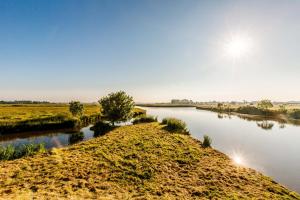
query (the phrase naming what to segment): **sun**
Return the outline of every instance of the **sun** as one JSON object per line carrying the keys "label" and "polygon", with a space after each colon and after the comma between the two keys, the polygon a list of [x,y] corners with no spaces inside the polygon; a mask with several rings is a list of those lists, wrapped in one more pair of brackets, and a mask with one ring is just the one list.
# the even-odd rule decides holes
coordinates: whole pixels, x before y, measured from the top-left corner
{"label": "sun", "polygon": [[250,37],[240,34],[236,34],[238,35],[231,35],[231,36],[225,43],[224,48],[226,56],[235,60],[237,59],[241,59],[242,57],[247,56],[250,52],[251,54],[252,47],[252,43],[253,43]]}

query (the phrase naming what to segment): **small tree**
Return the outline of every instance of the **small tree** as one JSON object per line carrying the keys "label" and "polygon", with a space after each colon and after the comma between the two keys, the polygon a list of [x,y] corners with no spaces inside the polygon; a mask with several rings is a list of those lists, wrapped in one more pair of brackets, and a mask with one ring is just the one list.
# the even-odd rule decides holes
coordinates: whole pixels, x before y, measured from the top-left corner
{"label": "small tree", "polygon": [[83,103],[82,105],[79,101],[71,101],[69,104],[69,110],[73,116],[82,116],[84,109]]}
{"label": "small tree", "polygon": [[119,91],[119,92],[112,93],[107,96],[102,98],[99,101],[100,106],[101,104],[102,112],[103,116],[114,125],[116,121],[117,122],[123,122],[127,121],[131,119],[133,115],[134,102],[132,97],[128,95],[123,91]]}
{"label": "small tree", "polygon": [[287,111],[286,106],[284,104],[280,104],[282,105],[279,105],[279,111],[282,113],[286,113]]}
{"label": "small tree", "polygon": [[269,110],[268,109],[273,107],[273,105],[270,100],[263,100],[259,102],[258,101],[257,107],[265,111]]}

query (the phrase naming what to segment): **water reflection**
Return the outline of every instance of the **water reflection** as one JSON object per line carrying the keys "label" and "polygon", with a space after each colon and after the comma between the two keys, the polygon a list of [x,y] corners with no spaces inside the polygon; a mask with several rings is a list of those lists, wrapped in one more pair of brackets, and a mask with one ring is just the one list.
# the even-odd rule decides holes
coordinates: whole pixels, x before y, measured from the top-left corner
{"label": "water reflection", "polygon": [[233,161],[238,165],[242,165],[244,162],[242,157],[238,155],[236,155],[233,157]]}
{"label": "water reflection", "polygon": [[69,140],[69,144],[73,144],[78,143],[78,142],[83,141],[84,137],[84,133],[82,132],[76,132],[78,133],[74,133],[70,135]]}
{"label": "water reflection", "polygon": [[218,113],[217,115],[219,119],[222,119],[227,118],[231,119],[231,114],[225,113]]}
{"label": "water reflection", "polygon": [[55,132],[51,131],[37,132],[30,132],[14,134],[2,135],[0,137],[0,145],[3,146],[11,145],[16,146],[24,144],[39,143],[44,143],[46,148],[46,149],[50,149],[54,147],[59,148],[85,140],[89,139],[93,137],[94,132],[90,130],[90,126],[86,126],[88,127],[85,127],[80,130],[62,130]]}
{"label": "water reflection", "polygon": [[274,125],[275,124],[266,120],[265,120],[261,122],[256,122],[257,126],[265,130],[271,130],[273,127]]}
{"label": "water reflection", "polygon": [[279,128],[282,129],[286,127],[286,124],[284,123],[280,123],[279,121],[278,125],[279,123]]}
{"label": "water reflection", "polygon": [[[279,128],[283,129],[284,128],[286,127],[287,122],[283,120],[278,120],[277,118],[277,121],[274,119],[263,116],[254,116],[238,114],[222,113],[217,113],[218,120],[219,119],[232,119],[232,116],[236,116],[241,119],[249,121],[252,121],[256,122],[257,126],[258,127],[264,130],[271,130],[274,126],[275,123],[274,122],[278,123]],[[275,120],[273,121],[270,120]]]}
{"label": "water reflection", "polygon": [[[173,117],[181,119],[186,122],[192,136],[201,140],[205,134],[209,134],[213,142],[213,148],[217,149],[226,154],[231,158],[234,165],[240,165],[250,167],[259,171],[271,177],[280,183],[293,190],[300,192],[300,175],[299,171],[300,167],[300,127],[294,125],[300,124],[300,120],[296,121],[291,121],[290,119],[282,120],[255,116],[237,115],[235,112],[230,115],[226,115],[208,111],[200,110],[193,108],[146,108],[148,114],[156,116],[161,120],[166,117]],[[255,123],[263,123],[264,120],[269,122],[264,124],[274,123],[273,128],[267,130],[263,129]]]}

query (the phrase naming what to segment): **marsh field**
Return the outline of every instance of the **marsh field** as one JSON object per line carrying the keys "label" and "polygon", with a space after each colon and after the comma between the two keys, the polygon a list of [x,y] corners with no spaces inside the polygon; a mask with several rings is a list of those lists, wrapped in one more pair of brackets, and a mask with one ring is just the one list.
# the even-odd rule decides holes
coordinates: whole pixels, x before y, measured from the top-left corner
{"label": "marsh field", "polygon": [[[263,117],[259,119],[246,120],[236,115],[230,115],[226,112],[212,112],[205,110],[200,110],[190,106],[156,107],[134,107],[134,113],[143,115],[147,113],[149,117],[134,120],[132,125],[128,124],[110,131],[103,136],[99,134],[87,124],[75,131],[66,129],[23,132],[0,135],[0,143],[2,147],[0,164],[1,170],[0,175],[3,187],[0,187],[1,196],[9,199],[19,197],[26,198],[31,195],[41,198],[97,198],[100,194],[105,196],[111,194],[112,198],[160,198],[171,199],[185,196],[190,199],[205,198],[248,198],[299,199],[299,185],[297,170],[300,163],[297,152],[297,143],[288,147],[272,148],[280,142],[288,138],[294,141],[298,141],[296,133],[299,127],[289,124],[282,127],[280,122]],[[41,120],[45,123],[44,119],[62,116],[66,119],[75,118],[70,113],[68,104],[52,104],[26,105],[0,105],[2,123],[21,123]],[[170,132],[157,122],[167,117],[173,117],[184,120],[187,124],[187,129],[191,136],[177,132]],[[101,116],[100,106],[96,104],[84,104],[84,112],[82,116]],[[212,139],[212,148],[205,149],[200,141],[207,133]],[[37,174],[37,178],[33,179],[28,169],[33,169]],[[97,170],[94,165],[96,160],[103,164]],[[11,149],[5,147],[23,147],[23,150]],[[192,178],[196,173],[199,177],[198,182]],[[156,182],[161,179],[165,180],[166,185]],[[7,154],[13,150],[15,157],[11,157]],[[74,168],[72,164],[75,158],[78,165]],[[167,171],[172,171],[172,177],[166,175]],[[262,127],[266,123],[271,126],[267,128]],[[267,141],[267,145],[256,141]],[[283,158],[283,154],[292,156]],[[286,165],[291,161],[295,165]],[[73,171],[73,175],[70,177],[69,171]],[[95,178],[103,180],[98,183]],[[171,153],[174,147],[176,152]],[[57,174],[53,172],[54,168]]]}
{"label": "marsh field", "polygon": [[[54,104],[12,104],[14,105],[6,104],[0,104],[0,134],[6,134],[19,132],[34,131],[57,130],[55,129],[73,128],[77,126],[87,125],[100,119],[101,117],[101,107],[97,104],[84,104],[84,111],[82,115],[79,119],[72,116],[69,110],[69,104]],[[135,108],[134,111],[137,115],[143,113],[143,109]]]}

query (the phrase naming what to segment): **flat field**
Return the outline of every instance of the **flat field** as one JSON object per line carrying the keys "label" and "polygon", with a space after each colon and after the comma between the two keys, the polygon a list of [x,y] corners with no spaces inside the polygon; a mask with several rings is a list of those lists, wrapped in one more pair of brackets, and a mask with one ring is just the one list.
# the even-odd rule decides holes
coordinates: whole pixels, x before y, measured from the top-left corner
{"label": "flat field", "polygon": [[[14,105],[0,104],[0,123],[3,122],[17,122],[36,119],[46,118],[58,115],[62,115],[67,117],[71,117],[69,110],[68,104],[18,104]],[[88,116],[94,114],[100,113],[100,109],[99,105],[95,104],[85,104],[84,107],[84,115]]]}

